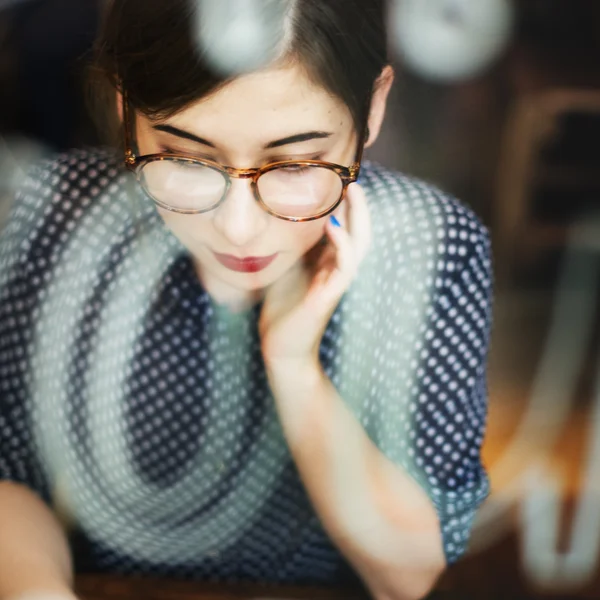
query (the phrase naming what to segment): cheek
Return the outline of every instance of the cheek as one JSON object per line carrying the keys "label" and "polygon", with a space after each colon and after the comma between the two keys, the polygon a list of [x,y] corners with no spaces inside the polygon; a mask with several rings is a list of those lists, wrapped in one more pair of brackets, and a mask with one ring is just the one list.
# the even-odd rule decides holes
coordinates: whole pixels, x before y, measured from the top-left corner
{"label": "cheek", "polygon": [[205,239],[211,226],[211,221],[202,215],[183,215],[157,208],[158,212],[168,229],[187,246],[192,240]]}
{"label": "cheek", "polygon": [[185,220],[180,217],[184,216],[173,212],[164,210],[157,206],[157,211],[167,227],[174,233],[178,235],[183,232],[185,232],[189,225]]}
{"label": "cheek", "polygon": [[288,240],[287,244],[293,248],[293,252],[299,257],[305,254],[319,242],[325,234],[325,222],[321,220],[304,223],[290,223],[282,222],[281,235],[281,240]]}

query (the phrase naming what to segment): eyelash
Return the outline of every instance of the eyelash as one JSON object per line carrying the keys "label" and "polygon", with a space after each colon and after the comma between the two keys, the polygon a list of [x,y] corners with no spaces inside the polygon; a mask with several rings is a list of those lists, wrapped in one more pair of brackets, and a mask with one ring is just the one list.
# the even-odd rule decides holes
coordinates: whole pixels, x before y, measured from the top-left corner
{"label": "eyelash", "polygon": [[[189,153],[182,151],[178,151],[172,148],[166,147],[168,146],[161,145],[159,149],[160,153],[172,154],[179,155],[185,155]],[[194,157],[203,160],[208,160],[214,162],[218,162],[214,158],[207,156],[198,155]],[[189,156],[194,156],[191,152]]]}
{"label": "eyelash", "polygon": [[[178,151],[163,145],[161,145],[159,149],[160,153],[173,154],[177,155],[186,154],[186,152]],[[323,154],[321,153],[315,156],[305,159],[297,159],[300,160],[306,160],[323,161]],[[194,157],[200,160],[207,160],[213,162],[219,162],[215,158],[207,156],[201,156],[199,155]],[[271,160],[264,164],[276,162],[284,162],[284,160],[277,159],[275,160]],[[289,159],[289,162],[295,162],[294,159]]]}

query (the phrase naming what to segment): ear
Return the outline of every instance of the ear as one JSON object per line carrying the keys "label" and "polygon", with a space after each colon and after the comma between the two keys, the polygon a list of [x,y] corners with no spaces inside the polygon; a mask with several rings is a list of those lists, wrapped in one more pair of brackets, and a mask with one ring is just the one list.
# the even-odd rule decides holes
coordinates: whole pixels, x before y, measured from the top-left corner
{"label": "ear", "polygon": [[394,81],[395,75],[393,68],[389,65],[383,69],[381,74],[375,83],[374,90],[368,122],[369,135],[365,147],[369,147],[373,145],[379,135],[385,115],[387,101],[391,87]]}

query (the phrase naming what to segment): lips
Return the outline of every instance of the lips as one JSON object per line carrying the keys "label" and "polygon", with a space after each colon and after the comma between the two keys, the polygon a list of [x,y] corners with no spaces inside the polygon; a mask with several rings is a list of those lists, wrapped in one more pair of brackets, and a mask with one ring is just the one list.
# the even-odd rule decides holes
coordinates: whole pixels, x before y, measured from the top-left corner
{"label": "lips", "polygon": [[230,255],[213,252],[214,255],[221,264],[230,270],[243,273],[257,273],[267,268],[275,259],[278,255],[277,253],[267,257],[250,257],[240,258]]}

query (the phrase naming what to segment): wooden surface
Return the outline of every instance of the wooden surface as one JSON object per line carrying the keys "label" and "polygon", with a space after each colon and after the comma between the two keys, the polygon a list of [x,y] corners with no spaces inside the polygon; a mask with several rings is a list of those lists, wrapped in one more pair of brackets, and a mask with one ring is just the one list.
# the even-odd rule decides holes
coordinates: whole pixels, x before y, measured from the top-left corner
{"label": "wooden surface", "polygon": [[[238,586],[211,585],[179,581],[142,578],[87,575],[77,577],[76,592],[80,600],[369,600],[369,596],[363,590],[341,589],[336,590],[305,587],[301,588],[269,586],[237,585]],[[428,596],[426,600],[467,600],[463,593],[446,589],[437,589]]]}
{"label": "wooden surface", "polygon": [[83,600],[251,600],[363,600],[367,597],[359,591],[349,590],[326,590],[311,588],[285,588],[275,587],[203,585],[195,583],[135,578],[122,578],[110,576],[79,576],[76,585],[77,594]]}

